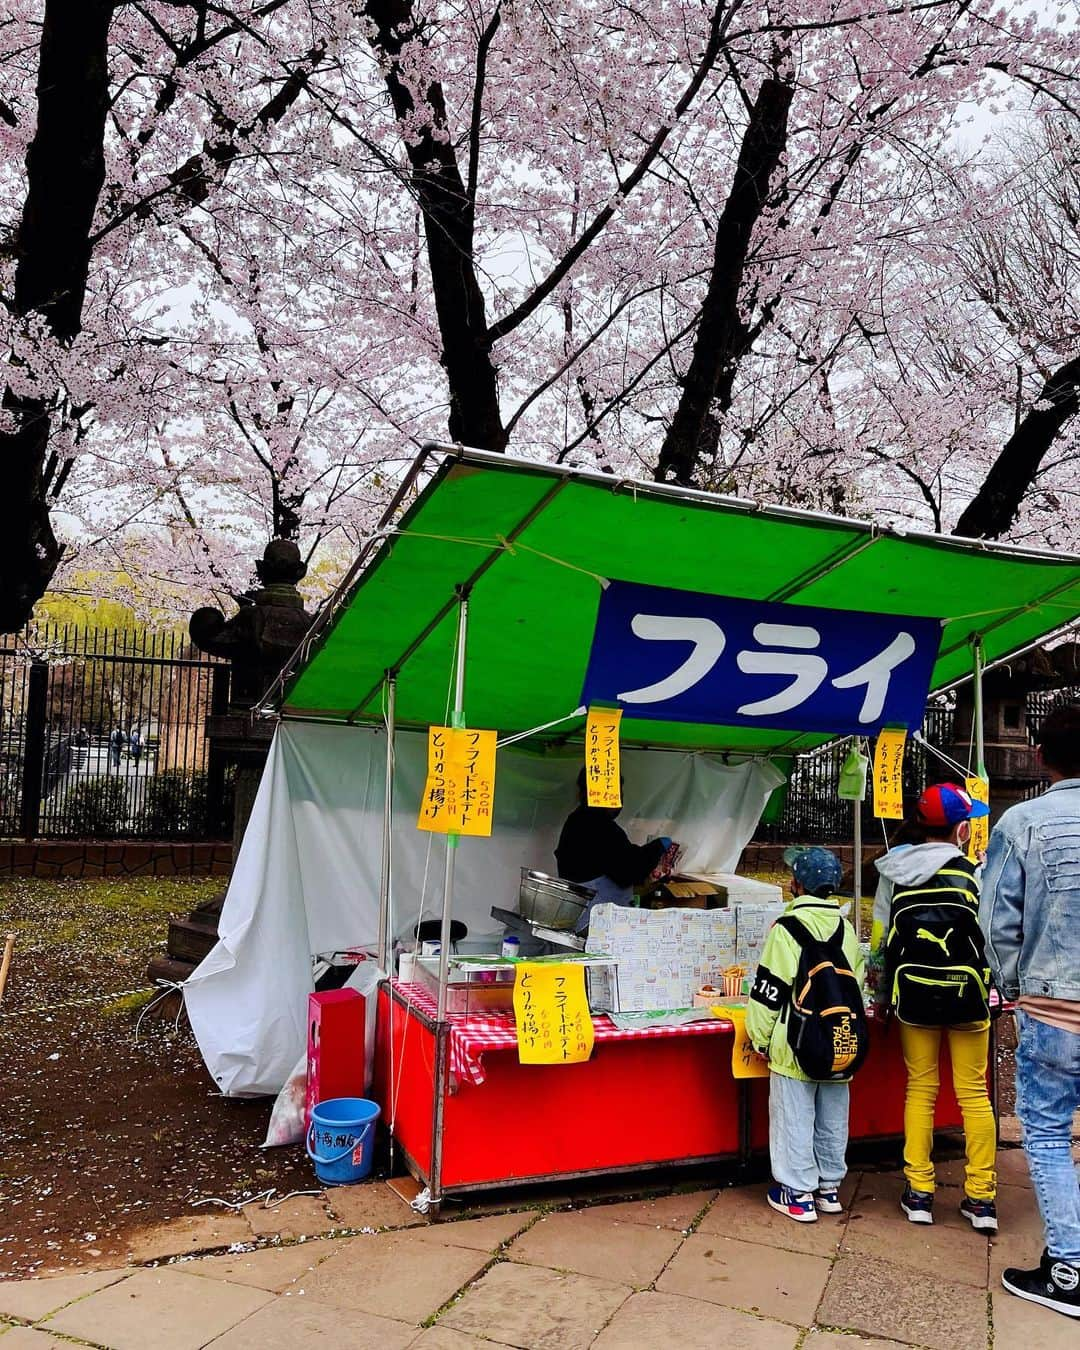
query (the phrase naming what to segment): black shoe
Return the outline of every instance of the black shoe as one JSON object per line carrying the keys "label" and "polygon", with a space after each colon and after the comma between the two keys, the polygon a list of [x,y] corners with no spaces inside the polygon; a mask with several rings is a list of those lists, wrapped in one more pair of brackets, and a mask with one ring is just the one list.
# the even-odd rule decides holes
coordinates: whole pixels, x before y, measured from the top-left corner
{"label": "black shoe", "polygon": [[1039,1267],[1033,1270],[1005,1269],[1001,1281],[1005,1289],[1021,1298],[1041,1305],[1073,1318],[1080,1319],[1080,1266],[1050,1256],[1045,1250]]}
{"label": "black shoe", "polygon": [[900,1207],[907,1216],[910,1222],[920,1224],[929,1225],[933,1224],[933,1193],[917,1191],[907,1185],[901,1198]]}
{"label": "black shoe", "polygon": [[976,1231],[992,1234],[998,1234],[998,1224],[995,1201],[978,1200],[965,1196],[959,1207],[959,1211],[963,1217],[967,1218]]}

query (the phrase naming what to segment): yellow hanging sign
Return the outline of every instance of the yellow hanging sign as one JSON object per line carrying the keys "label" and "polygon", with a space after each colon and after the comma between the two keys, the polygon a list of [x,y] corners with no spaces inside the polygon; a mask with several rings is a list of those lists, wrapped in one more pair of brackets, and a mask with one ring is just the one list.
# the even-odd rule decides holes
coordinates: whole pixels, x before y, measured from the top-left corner
{"label": "yellow hanging sign", "polygon": [[594,1041],[594,1029],[586,995],[584,966],[579,963],[523,962],[517,964],[513,997],[520,1064],[566,1064],[586,1061],[591,1057]]}
{"label": "yellow hanging sign", "polygon": [[903,762],[907,731],[886,729],[878,733],[875,750],[873,768],[874,817],[890,819],[903,819]]}
{"label": "yellow hanging sign", "polygon": [[433,726],[429,728],[428,768],[417,828],[434,832],[473,836],[491,836],[495,773],[496,731]]}
{"label": "yellow hanging sign", "polygon": [[717,1016],[731,1021],[735,1032],[732,1051],[732,1074],[735,1079],[756,1078],[767,1078],[770,1074],[767,1060],[755,1052],[746,1031],[746,1008],[724,1005],[711,1008],[711,1011]]}
{"label": "yellow hanging sign", "polygon": [[[977,862],[980,855],[985,853],[989,841],[990,825],[990,818],[986,816],[970,820],[970,834],[967,857],[973,862]],[[989,781],[982,777],[967,777],[965,781],[966,791],[973,800],[989,804]]]}
{"label": "yellow hanging sign", "polygon": [[588,710],[585,736],[587,801],[589,807],[621,808],[621,776],[619,734],[622,710],[590,706]]}

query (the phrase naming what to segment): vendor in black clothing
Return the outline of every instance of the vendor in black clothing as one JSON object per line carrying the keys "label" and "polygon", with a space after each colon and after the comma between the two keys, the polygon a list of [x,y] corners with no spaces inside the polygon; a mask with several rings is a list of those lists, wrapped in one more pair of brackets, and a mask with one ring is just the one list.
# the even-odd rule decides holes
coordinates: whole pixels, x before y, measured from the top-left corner
{"label": "vendor in black clothing", "polygon": [[587,806],[586,772],[583,767],[578,777],[579,804],[564,824],[555,852],[559,878],[588,886],[596,892],[595,898],[590,901],[577,927],[579,934],[588,930],[591,909],[599,903],[632,904],[634,886],[645,881],[673,842],[664,836],[641,845],[634,845],[616,821],[618,809]]}

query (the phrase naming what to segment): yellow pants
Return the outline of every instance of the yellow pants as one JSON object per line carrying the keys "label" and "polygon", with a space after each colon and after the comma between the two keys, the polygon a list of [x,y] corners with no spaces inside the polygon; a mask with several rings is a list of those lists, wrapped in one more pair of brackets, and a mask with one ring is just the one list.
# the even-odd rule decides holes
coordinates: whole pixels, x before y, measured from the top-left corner
{"label": "yellow pants", "polygon": [[912,1189],[931,1193],[936,1189],[932,1156],[934,1117],[940,1081],[939,1063],[942,1034],[948,1037],[955,1094],[962,1112],[966,1157],[966,1194],[976,1200],[992,1200],[996,1193],[996,1126],[986,1081],[990,1029],[925,1028],[899,1024],[902,1050],[907,1070],[904,1122],[905,1142],[904,1152],[905,1176]]}

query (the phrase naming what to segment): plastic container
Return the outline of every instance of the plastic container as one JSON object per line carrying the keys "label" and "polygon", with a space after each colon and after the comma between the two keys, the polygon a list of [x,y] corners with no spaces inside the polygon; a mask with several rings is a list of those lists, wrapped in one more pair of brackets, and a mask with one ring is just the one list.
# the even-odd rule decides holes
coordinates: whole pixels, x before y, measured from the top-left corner
{"label": "plastic container", "polygon": [[504,959],[516,959],[520,957],[521,946],[520,940],[517,936],[509,935],[502,940],[501,954]]}
{"label": "plastic container", "polygon": [[316,1176],[323,1185],[341,1185],[359,1182],[369,1175],[372,1169],[375,1129],[380,1113],[379,1104],[363,1098],[336,1098],[318,1103],[311,1112],[311,1121],[306,1140],[306,1151],[314,1164]]}

